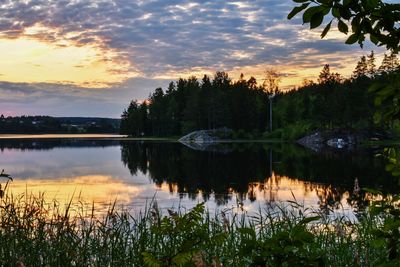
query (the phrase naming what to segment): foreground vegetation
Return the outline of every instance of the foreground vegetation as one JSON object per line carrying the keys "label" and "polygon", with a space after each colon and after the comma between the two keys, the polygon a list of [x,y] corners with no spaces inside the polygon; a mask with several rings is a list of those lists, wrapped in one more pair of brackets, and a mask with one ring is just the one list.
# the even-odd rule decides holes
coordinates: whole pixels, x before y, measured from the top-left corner
{"label": "foreground vegetation", "polygon": [[151,204],[144,212],[134,215],[121,208],[117,209],[114,203],[104,215],[96,215],[96,207],[86,209],[83,204],[73,203],[64,206],[56,202],[45,204],[43,196],[23,196],[15,197],[8,195],[1,200],[0,219],[0,265],[5,266],[200,266],[393,266],[400,264],[400,238],[399,231],[400,221],[399,198],[388,196],[378,201],[372,202],[368,210],[359,214],[357,223],[351,222],[344,217],[332,218],[306,209],[292,201],[288,206],[270,206],[253,214],[248,213],[238,214],[226,211],[210,215],[202,203],[186,212],[168,210],[168,213],[157,208],[156,203]]}

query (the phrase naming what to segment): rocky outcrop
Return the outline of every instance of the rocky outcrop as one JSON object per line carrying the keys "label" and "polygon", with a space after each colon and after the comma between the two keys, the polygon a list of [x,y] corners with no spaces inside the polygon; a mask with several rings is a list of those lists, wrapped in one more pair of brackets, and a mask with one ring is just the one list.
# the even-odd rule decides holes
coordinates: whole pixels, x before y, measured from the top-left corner
{"label": "rocky outcrop", "polygon": [[192,132],[184,136],[178,140],[179,142],[186,143],[210,143],[215,142],[219,140],[218,138],[213,136],[206,130],[202,130],[198,131]]}
{"label": "rocky outcrop", "polygon": [[230,136],[232,132],[232,130],[227,128],[218,128],[220,129],[205,130],[201,130],[192,132],[184,136],[178,140],[179,142],[186,143],[197,143],[195,144],[210,143],[217,142],[222,140],[226,140],[228,136]]}
{"label": "rocky outcrop", "polygon": [[229,140],[233,130],[226,128],[218,128],[220,129],[205,130],[201,130],[192,132],[184,136],[178,140],[180,142],[191,149],[203,151],[211,151],[225,153],[231,152],[226,147],[222,147],[218,145],[220,141],[225,141]]}
{"label": "rocky outcrop", "polygon": [[325,149],[334,149],[343,150],[341,149],[351,150],[355,148],[362,140],[378,140],[384,138],[384,133],[377,132],[371,131],[357,131],[350,129],[335,129],[337,130],[323,131],[317,131],[313,133],[298,140],[297,142],[302,145],[313,150],[318,152]]}
{"label": "rocky outcrop", "polygon": [[324,147],[326,145],[325,143],[325,139],[320,132],[316,132],[312,134],[304,137],[298,140],[297,142],[302,145],[315,151],[321,151]]}

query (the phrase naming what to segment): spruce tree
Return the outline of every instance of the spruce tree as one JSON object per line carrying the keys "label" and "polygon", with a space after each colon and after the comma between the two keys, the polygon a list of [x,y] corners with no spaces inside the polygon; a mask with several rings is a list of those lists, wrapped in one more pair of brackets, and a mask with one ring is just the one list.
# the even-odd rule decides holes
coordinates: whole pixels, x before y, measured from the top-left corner
{"label": "spruce tree", "polygon": [[354,71],[353,72],[352,79],[358,79],[367,76],[368,72],[368,65],[367,60],[365,56],[362,56],[358,62],[356,67]]}
{"label": "spruce tree", "polygon": [[367,61],[368,71],[368,75],[369,77],[373,77],[375,74],[376,70],[376,66],[375,61],[376,61],[374,51],[371,51],[370,55],[368,55]]}
{"label": "spruce tree", "polygon": [[319,84],[327,84],[340,83],[342,80],[342,78],[340,74],[338,73],[331,73],[329,64],[325,64],[321,72],[320,72],[318,80]]}
{"label": "spruce tree", "polygon": [[385,53],[380,68],[379,66],[379,71],[381,74],[385,73],[389,73],[398,70],[400,66],[399,61],[396,54],[392,52],[389,56]]}

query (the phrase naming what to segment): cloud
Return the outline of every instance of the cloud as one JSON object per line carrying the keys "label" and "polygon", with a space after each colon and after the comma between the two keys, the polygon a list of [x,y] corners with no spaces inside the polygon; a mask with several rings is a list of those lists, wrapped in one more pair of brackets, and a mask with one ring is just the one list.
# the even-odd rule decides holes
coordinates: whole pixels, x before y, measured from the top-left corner
{"label": "cloud", "polygon": [[[0,9],[0,30],[2,34],[11,38],[24,34],[24,30],[38,24],[57,30],[53,32],[39,34],[37,38],[51,42],[65,38],[80,45],[96,44],[106,49],[115,49],[146,77],[153,77],[166,72],[183,70],[198,67],[220,69],[228,69],[233,66],[245,66],[263,63],[275,63],[276,58],[291,60],[290,55],[300,51],[308,44],[321,53],[326,54],[339,50],[346,51],[353,50],[338,41],[317,42],[313,43],[308,40],[302,40],[304,29],[299,20],[287,21],[286,16],[293,6],[291,0],[220,1],[192,1],[182,0],[166,1],[162,0],[146,1],[133,1],[123,0],[107,1],[71,0],[51,1],[43,0],[21,1],[9,0],[4,2]],[[250,56],[236,57],[231,55],[245,54]]]}
{"label": "cloud", "polygon": [[[78,86],[47,83],[0,83],[0,98],[8,100],[10,109],[13,104],[22,111],[58,115],[96,115],[101,114],[117,117],[130,99],[143,99],[156,87],[167,84],[167,80],[192,73],[212,73],[218,70],[234,71],[251,70],[273,66],[293,75],[304,68],[317,69],[327,62],[337,67],[349,67],[349,59],[356,60],[355,55],[363,53],[357,46],[348,46],[343,43],[344,36],[328,35],[325,40],[319,40],[321,29],[311,31],[303,25],[298,17],[289,22],[286,17],[295,4],[290,0],[240,0],[234,1],[166,0],[61,0],[57,1],[39,0],[3,0],[0,5],[0,38],[11,38],[27,37],[58,45],[73,44],[77,46],[96,46],[102,51],[113,51],[117,58],[111,59],[102,54],[99,60],[108,61],[112,60],[116,64],[128,65],[131,67],[110,69],[109,73],[135,72],[137,77],[103,90],[91,90]],[[31,31],[35,28],[43,27],[42,31]],[[81,65],[76,63],[74,69],[81,69]],[[365,50],[372,48],[368,43]]]}
{"label": "cloud", "polygon": [[131,100],[141,100],[147,98],[150,92],[159,87],[166,87],[169,81],[160,79],[132,78],[122,84],[116,85],[110,88],[96,89],[86,88],[73,85],[68,85],[45,83],[20,83],[0,82],[0,98],[1,100],[0,113],[16,115],[32,114],[39,115],[45,114],[55,116],[92,116],[96,117],[101,116],[118,118]]}

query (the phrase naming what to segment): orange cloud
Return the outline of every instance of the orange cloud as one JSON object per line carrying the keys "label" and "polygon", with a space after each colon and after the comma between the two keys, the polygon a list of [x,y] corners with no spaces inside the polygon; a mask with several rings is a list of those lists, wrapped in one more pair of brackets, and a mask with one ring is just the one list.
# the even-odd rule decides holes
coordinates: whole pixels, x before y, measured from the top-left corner
{"label": "orange cloud", "polygon": [[10,82],[45,83],[52,83],[71,84],[86,87],[105,87],[116,83],[120,83],[131,77],[138,76],[131,63],[123,58],[120,53],[103,45],[101,40],[92,40],[86,45],[73,40],[81,33],[70,33],[66,36],[61,38],[57,29],[48,28],[40,25],[36,25],[24,30],[23,34],[16,38],[9,38],[9,36],[0,35],[0,56],[2,59],[0,63],[0,69],[3,71],[0,80]]}

